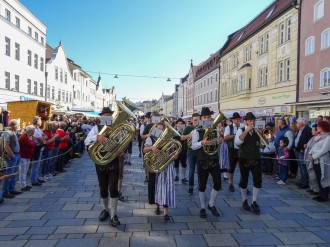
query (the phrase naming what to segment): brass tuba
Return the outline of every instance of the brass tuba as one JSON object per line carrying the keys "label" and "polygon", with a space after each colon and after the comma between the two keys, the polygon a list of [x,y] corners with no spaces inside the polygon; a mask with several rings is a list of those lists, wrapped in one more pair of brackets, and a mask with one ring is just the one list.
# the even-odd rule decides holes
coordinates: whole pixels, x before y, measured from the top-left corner
{"label": "brass tuba", "polygon": [[161,172],[173,161],[175,156],[176,156],[181,152],[182,146],[180,142],[176,140],[171,140],[175,136],[181,136],[168,122],[165,122],[166,128],[162,134],[153,145],[160,149],[159,153],[155,154],[151,151],[145,154],[144,159],[144,163],[145,167],[149,172],[153,173],[157,173]]}
{"label": "brass tuba", "polygon": [[217,153],[219,147],[217,130],[216,128],[218,123],[226,119],[227,118],[220,110],[218,116],[214,119],[212,128],[207,128],[204,134],[203,139],[204,141],[205,139],[213,141],[213,145],[203,146],[203,151],[209,155],[213,155]]}
{"label": "brass tuba", "polygon": [[108,140],[105,144],[101,144],[101,143],[97,141],[92,144],[89,148],[88,152],[90,157],[92,161],[98,165],[104,166],[108,164],[116,158],[116,152],[120,150],[124,151],[134,136],[134,127],[125,120],[131,118],[135,118],[135,116],[129,109],[119,102],[117,102],[118,112],[117,116],[115,117],[111,126],[107,126],[105,125],[99,133],[99,135],[104,135]]}

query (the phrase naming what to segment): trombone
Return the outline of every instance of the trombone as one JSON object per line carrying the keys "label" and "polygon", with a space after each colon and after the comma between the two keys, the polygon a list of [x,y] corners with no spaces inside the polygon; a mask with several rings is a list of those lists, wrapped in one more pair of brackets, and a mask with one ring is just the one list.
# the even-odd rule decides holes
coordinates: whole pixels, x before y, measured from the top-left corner
{"label": "trombone", "polygon": [[271,129],[265,129],[261,131],[260,129],[256,128],[253,126],[254,127],[253,129],[259,137],[263,146],[269,145],[269,141],[272,137],[274,133]]}

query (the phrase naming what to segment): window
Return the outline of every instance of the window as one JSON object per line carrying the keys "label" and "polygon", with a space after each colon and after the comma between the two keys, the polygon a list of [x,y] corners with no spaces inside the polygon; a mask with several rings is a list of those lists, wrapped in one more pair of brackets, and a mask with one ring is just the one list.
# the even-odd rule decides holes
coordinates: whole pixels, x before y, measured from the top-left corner
{"label": "window", "polygon": [[321,88],[328,87],[330,87],[330,69],[324,69],[321,73]]}
{"label": "window", "polygon": [[55,66],[55,80],[58,80],[58,68],[59,67]]}
{"label": "window", "polygon": [[72,103],[72,93],[70,91],[69,99],[69,103]]}
{"label": "window", "polygon": [[42,96],[43,98],[44,94],[44,84],[42,83],[40,83],[40,96]]}
{"label": "window", "polygon": [[28,55],[28,65],[31,66],[32,64],[32,52],[29,50],[27,51]]}
{"label": "window", "polygon": [[15,59],[19,61],[20,59],[20,44],[16,43],[15,44]]}
{"label": "window", "polygon": [[63,71],[64,70],[60,69],[60,82],[63,82]]}
{"label": "window", "polygon": [[215,83],[216,82],[218,81],[218,73],[216,73]]}
{"label": "window", "polygon": [[272,14],[276,7],[276,5],[272,7],[272,8],[268,13],[265,19],[265,20],[269,18]]}
{"label": "window", "polygon": [[281,23],[279,28],[280,30],[279,34],[280,32],[279,39],[279,44],[283,44],[284,42],[284,36],[285,24],[283,23]]}
{"label": "window", "polygon": [[32,85],[31,84],[31,79],[27,79],[27,90],[28,88],[27,93],[31,94]]}
{"label": "window", "polygon": [[306,57],[308,55],[310,55],[314,53],[315,41],[315,37],[313,36],[314,37],[309,37],[305,42],[305,53]]}
{"label": "window", "polygon": [[286,27],[286,41],[291,40],[291,26],[292,22],[291,19],[288,19],[286,23],[287,24]]}
{"label": "window", "polygon": [[238,79],[236,78],[232,80],[232,93],[235,94],[238,92]]}
{"label": "window", "polygon": [[321,40],[321,47],[322,51],[324,49],[326,49],[330,47],[330,29],[326,29],[326,30],[322,32],[321,37],[322,35]]}
{"label": "window", "polygon": [[210,84],[212,85],[213,81],[213,76],[211,76]]}
{"label": "window", "polygon": [[73,74],[74,80],[76,80],[76,73]]}
{"label": "window", "polygon": [[68,104],[68,92],[66,92],[66,101]]}
{"label": "window", "polygon": [[207,85],[209,85],[209,78],[207,78]]}
{"label": "window", "polygon": [[284,64],[282,60],[280,63],[279,61],[278,68],[278,81],[280,82],[284,81],[284,75],[283,77],[284,69]]}
{"label": "window", "polygon": [[38,69],[38,56],[36,53],[34,56],[34,68]]}
{"label": "window", "polygon": [[238,39],[237,38],[237,42],[240,41],[240,40],[242,37],[244,33],[244,30],[240,35]]}
{"label": "window", "polygon": [[40,57],[40,70],[43,71],[44,71],[44,58],[42,57]]}
{"label": "window", "polygon": [[41,36],[41,40],[40,43],[44,45],[44,37]]}
{"label": "window", "polygon": [[52,90],[52,100],[56,99],[55,98],[55,87],[53,85]]}
{"label": "window", "polygon": [[216,88],[215,90],[215,99],[216,103],[218,99],[218,92]]}
{"label": "window", "polygon": [[264,52],[264,39],[263,35],[260,39],[260,54],[263,54]]}
{"label": "window", "polygon": [[61,99],[61,90],[59,88],[58,93],[58,101],[62,100]]}
{"label": "window", "polygon": [[245,74],[241,75],[240,76],[240,90],[243,91],[245,90],[245,85],[246,87],[245,82]]}
{"label": "window", "polygon": [[268,52],[269,44],[269,33],[266,33],[265,40],[265,52]]}
{"label": "window", "polygon": [[313,74],[309,74],[305,76],[304,85],[304,91],[309,91],[313,89]]}
{"label": "window", "polygon": [[62,101],[65,101],[65,91],[63,89],[62,94]]}
{"label": "window", "polygon": [[290,80],[290,59],[287,59],[285,63],[286,67],[286,78],[285,76],[287,82],[288,81]]}
{"label": "window", "polygon": [[50,99],[50,87],[51,86],[47,85],[47,90],[46,94],[48,99]]}
{"label": "window", "polygon": [[18,93],[19,89],[19,76],[17,75],[15,75],[15,91],[17,91]]}
{"label": "window", "polygon": [[9,90],[10,90],[10,73],[9,72],[5,72],[5,88]]}
{"label": "window", "polygon": [[250,61],[252,56],[252,44],[249,44],[249,45],[245,47],[245,62]]}
{"label": "window", "polygon": [[19,28],[20,28],[20,20],[17,16],[16,18],[16,27]]}
{"label": "window", "polygon": [[210,91],[210,102],[213,102],[212,91]]}
{"label": "window", "polygon": [[5,9],[5,17],[7,21],[11,21],[11,12],[7,9]]}
{"label": "window", "polygon": [[324,0],[321,0],[317,2],[314,6],[314,21],[316,21],[323,17],[324,15]]}
{"label": "window", "polygon": [[35,32],[35,40],[38,41],[38,34],[39,33]]}
{"label": "window", "polygon": [[7,37],[5,37],[5,41],[6,45],[5,55],[10,56],[10,46],[11,40]]}
{"label": "window", "polygon": [[268,76],[268,68],[266,67],[267,68],[263,68],[259,69],[259,87],[262,87],[267,86]]}
{"label": "window", "polygon": [[36,95],[38,95],[38,85],[37,81],[34,81],[34,90],[33,94]]}
{"label": "window", "polygon": [[32,28],[30,27],[28,27],[28,32],[29,36],[33,37],[32,36]]}
{"label": "window", "polygon": [[238,58],[238,52],[234,54],[233,57],[233,65],[232,63],[233,68],[237,68],[239,63]]}

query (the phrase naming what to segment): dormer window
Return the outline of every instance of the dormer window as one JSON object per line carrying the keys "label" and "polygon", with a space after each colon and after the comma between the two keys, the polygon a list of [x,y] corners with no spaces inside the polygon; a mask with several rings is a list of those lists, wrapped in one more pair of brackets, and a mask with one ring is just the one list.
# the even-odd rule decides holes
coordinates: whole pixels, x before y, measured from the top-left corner
{"label": "dormer window", "polygon": [[237,38],[237,42],[241,39],[244,33],[244,30],[240,35],[238,39]]}
{"label": "dormer window", "polygon": [[270,10],[265,19],[266,20],[271,16],[276,7],[276,6],[277,5],[273,6],[274,7]]}

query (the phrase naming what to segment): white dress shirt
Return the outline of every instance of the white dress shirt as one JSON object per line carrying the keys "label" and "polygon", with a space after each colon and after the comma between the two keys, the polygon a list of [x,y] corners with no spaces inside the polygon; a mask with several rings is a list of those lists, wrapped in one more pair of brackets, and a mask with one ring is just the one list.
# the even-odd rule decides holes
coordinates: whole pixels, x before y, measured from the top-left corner
{"label": "white dress shirt", "polygon": [[98,127],[99,126],[95,125],[88,134],[84,142],[86,146],[89,145],[97,140],[98,131]]}
{"label": "white dress shirt", "polygon": [[192,132],[192,147],[190,147],[194,150],[197,150],[201,148],[202,146],[201,140],[200,142],[199,139],[199,134],[197,130],[195,128]]}
{"label": "white dress shirt", "polygon": [[[224,137],[228,136],[229,134],[230,136],[230,126],[228,125],[225,129],[224,133]],[[235,136],[237,132],[238,130],[240,128],[234,125],[233,126],[233,131]],[[234,149],[239,149],[239,148],[234,140]]]}
{"label": "white dress shirt", "polygon": [[[234,141],[235,143],[235,145],[239,146],[244,143],[244,139],[243,141],[239,138],[243,133],[242,129],[238,129],[237,133],[236,133]],[[253,131],[250,131],[249,134],[252,135],[253,133]]]}

